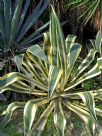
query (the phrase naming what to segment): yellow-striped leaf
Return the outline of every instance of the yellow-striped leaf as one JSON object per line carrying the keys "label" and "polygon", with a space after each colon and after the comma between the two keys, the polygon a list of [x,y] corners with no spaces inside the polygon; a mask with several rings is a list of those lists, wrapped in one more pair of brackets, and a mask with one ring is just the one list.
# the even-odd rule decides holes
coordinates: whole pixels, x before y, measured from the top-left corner
{"label": "yellow-striped leaf", "polygon": [[66,123],[66,119],[64,115],[64,113],[62,107],[61,100],[57,99],[55,102],[55,106],[54,117],[54,122],[58,131],[58,135],[60,136],[64,136],[64,134]]}
{"label": "yellow-striped leaf", "polygon": [[92,136],[95,132],[95,122],[91,115],[85,110],[79,107],[79,106],[75,104],[75,105],[68,102],[66,103],[64,103],[66,107],[78,115],[84,122],[90,132],[91,135],[92,133]]}
{"label": "yellow-striped leaf", "polygon": [[42,132],[47,121],[47,119],[54,107],[54,102],[51,102],[45,110],[41,115],[37,122],[36,121],[36,125],[35,123],[34,125],[31,132],[33,136],[40,136]]}
{"label": "yellow-striped leaf", "polygon": [[63,72],[63,70],[59,68],[54,66],[50,66],[48,80],[48,96],[51,97],[56,87],[56,86],[60,79]]}
{"label": "yellow-striped leaf", "polygon": [[8,107],[7,110],[2,113],[4,116],[5,114],[5,116],[0,126],[3,128],[4,127],[5,127],[10,120],[12,115],[15,110],[24,108],[25,102],[13,102],[15,103],[11,103]]}
{"label": "yellow-striped leaf", "polygon": [[90,70],[77,80],[72,82],[69,86],[70,87],[68,87],[64,90],[67,91],[76,86],[84,81],[99,75],[101,74],[102,64],[102,58],[98,58],[97,61],[96,65]]}
{"label": "yellow-striped leaf", "polygon": [[92,94],[93,93],[87,92],[83,93],[85,92],[81,93],[79,93],[79,96],[82,98],[83,102],[86,106],[90,113],[93,117],[95,120],[97,124],[98,122],[96,115],[95,108],[95,103],[94,98]]}
{"label": "yellow-striped leaf", "polygon": [[68,35],[65,41],[66,45],[66,49],[67,53],[68,54],[70,50],[70,46],[72,46],[73,42],[74,44],[77,37],[73,35]]}
{"label": "yellow-striped leaf", "polygon": [[28,48],[27,52],[29,52],[33,54],[35,56],[42,60],[43,60],[48,63],[48,60],[43,50],[43,48],[42,50],[40,46],[36,44],[36,45],[31,46],[33,47]]}
{"label": "yellow-striped leaf", "polygon": [[91,49],[88,54],[86,58],[83,60],[81,64],[78,68],[78,74],[80,74],[91,64],[94,59],[96,52],[94,49]]}
{"label": "yellow-striped leaf", "polygon": [[38,107],[39,106],[48,102],[46,98],[45,99],[43,98],[38,98],[40,99],[31,100],[27,102],[24,108],[24,136],[29,136],[31,132],[31,130],[33,123],[35,117],[36,111]]}
{"label": "yellow-striped leaf", "polygon": [[81,46],[82,47],[80,44],[74,43],[72,44],[71,44],[68,56],[68,64],[67,71],[68,75],[67,73],[67,80],[73,67],[78,57],[81,50]]}

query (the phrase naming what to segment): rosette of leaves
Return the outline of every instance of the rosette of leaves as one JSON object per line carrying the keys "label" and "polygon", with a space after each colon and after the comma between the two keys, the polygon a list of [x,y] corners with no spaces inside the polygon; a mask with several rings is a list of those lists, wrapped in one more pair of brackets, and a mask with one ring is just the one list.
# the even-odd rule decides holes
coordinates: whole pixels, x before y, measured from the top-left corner
{"label": "rosette of leaves", "polygon": [[[84,122],[90,136],[95,135],[98,131],[99,127],[100,127],[97,119],[97,115],[102,116],[102,109],[96,106],[96,101],[102,100],[101,96],[102,94],[102,89],[85,91],[83,89],[79,89],[79,85],[80,85],[85,81],[89,79],[93,78],[101,74],[102,62],[102,58],[98,58],[96,64],[92,67],[91,63],[94,61],[96,50],[91,49],[85,59],[79,64],[78,57],[80,53],[81,49],[81,45],[75,42],[76,37],[69,35],[65,41],[61,27],[59,21],[53,8],[52,7],[52,11],[50,19],[50,28],[49,33],[44,33],[44,41],[43,46],[35,45],[29,48],[24,55],[16,56],[16,61],[19,71],[20,72],[13,72],[6,75],[0,78],[0,84],[1,92],[12,90],[13,91],[20,92],[21,94],[25,93],[33,96],[37,96],[26,102],[15,102],[10,104],[5,112],[2,113],[5,115],[4,119],[1,125],[2,127],[6,125],[14,111],[23,109],[24,129],[24,136],[40,136],[42,132],[47,121],[49,115],[53,112],[54,123],[58,131],[58,136],[65,136],[66,124],[69,119],[73,114],[72,113],[76,114],[78,118],[79,118]],[[36,112],[42,105],[46,105],[45,109],[37,121],[35,123],[35,117],[37,116]]]}
{"label": "rosette of leaves", "polygon": [[31,33],[32,32],[29,32],[30,29],[42,14],[46,8],[48,4],[48,0],[40,0],[40,1],[36,7],[37,8],[34,8],[32,12],[28,17],[28,12],[30,4],[30,0],[24,0],[26,1],[20,0],[12,0],[14,1],[8,0],[0,0],[0,58],[4,60],[4,58],[8,57],[10,58],[15,55],[15,53],[23,52],[21,51],[22,49],[24,53],[25,48],[32,45],[30,44],[42,36],[41,32],[47,27],[49,23],[47,23],[38,29]]}

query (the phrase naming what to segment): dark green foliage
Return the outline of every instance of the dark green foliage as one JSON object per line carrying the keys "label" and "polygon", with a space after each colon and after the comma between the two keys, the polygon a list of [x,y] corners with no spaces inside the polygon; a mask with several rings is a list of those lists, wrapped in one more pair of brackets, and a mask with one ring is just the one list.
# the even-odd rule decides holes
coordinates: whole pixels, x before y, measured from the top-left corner
{"label": "dark green foliage", "polygon": [[[32,33],[30,32],[29,31],[36,22],[46,8],[48,4],[48,0],[40,0],[40,1],[36,7],[29,16],[29,14],[28,14],[30,2],[30,0],[25,0],[23,3],[23,0],[17,0],[13,1],[9,0],[1,0],[0,3],[0,60],[1,58],[0,62],[3,58],[3,62],[4,62],[4,58],[7,57],[6,61],[8,61],[8,57],[10,60],[15,54],[16,53],[22,52],[23,49],[23,53],[27,47],[32,45],[30,44],[32,43],[43,35],[40,33],[47,27],[49,23],[47,23],[43,26],[34,32],[34,29]],[[1,63],[0,66],[2,68],[3,63]]]}

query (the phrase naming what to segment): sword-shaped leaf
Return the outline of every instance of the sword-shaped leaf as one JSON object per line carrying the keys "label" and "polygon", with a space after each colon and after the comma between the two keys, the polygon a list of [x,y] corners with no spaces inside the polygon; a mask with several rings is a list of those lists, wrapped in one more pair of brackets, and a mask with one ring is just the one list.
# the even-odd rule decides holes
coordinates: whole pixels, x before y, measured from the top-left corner
{"label": "sword-shaped leaf", "polygon": [[11,9],[12,3],[11,5],[11,0],[3,0],[4,2],[4,20],[5,30],[7,41],[7,43],[9,43],[10,33],[10,29],[11,25],[10,27],[11,19]]}
{"label": "sword-shaped leaf", "polygon": [[36,21],[46,8],[48,4],[48,0],[46,0],[42,1],[44,0],[40,0],[39,4],[37,6],[33,11],[33,13],[29,16],[27,20],[21,29],[16,41],[19,42],[20,42],[20,41],[23,37],[28,31],[31,27]]}
{"label": "sword-shaped leaf", "polygon": [[102,46],[101,48],[102,44],[102,35],[100,31],[97,33],[97,34],[95,42],[95,46],[96,50],[100,53],[100,56],[102,56]]}
{"label": "sword-shaped leaf", "polygon": [[57,36],[56,29],[57,25],[54,15],[54,14],[52,11],[50,18],[50,38],[51,46],[50,44],[51,48],[50,46],[51,50],[51,54],[50,52],[51,56],[51,65],[53,65],[57,66],[58,55],[58,51],[57,40]]}
{"label": "sword-shaped leaf", "polygon": [[101,101],[102,101],[102,88],[101,91],[97,90],[96,89],[95,95],[96,93],[95,98],[97,99]]}
{"label": "sword-shaped leaf", "polygon": [[[28,74],[31,73],[32,77],[39,83],[43,85],[45,85],[43,84],[47,85],[47,81],[46,81],[41,77],[41,73],[39,71],[39,74],[37,70],[35,66],[34,68],[34,63],[32,62],[31,61],[28,57],[28,56],[25,55],[25,62],[23,62],[23,66],[25,66],[22,68],[28,71]],[[31,55],[30,53],[29,55]],[[35,64],[36,66],[36,63]],[[42,67],[43,67],[43,66],[42,65]]]}
{"label": "sword-shaped leaf", "polygon": [[24,6],[22,13],[20,17],[19,23],[17,28],[16,35],[17,35],[20,29],[25,18],[25,16],[27,12],[28,8],[30,4],[30,0],[26,0]]}
{"label": "sword-shaped leaf", "polygon": [[[46,80],[48,80],[47,74],[48,76],[48,70],[46,71],[44,64],[45,63],[47,62],[40,59],[38,58],[40,57],[37,57],[29,52],[26,52],[28,56],[28,57],[30,60],[31,61],[34,63],[36,69],[37,67],[37,70],[41,70],[38,72],[42,71],[41,72]],[[47,58],[45,54],[44,54],[43,59],[45,55],[45,61]],[[44,51],[42,49],[43,52],[41,53],[44,53]],[[47,61],[48,63],[48,60]]]}
{"label": "sword-shaped leaf", "polygon": [[33,54],[35,56],[42,60],[43,60],[48,63],[48,60],[43,50],[43,48],[42,50],[40,46],[36,44],[36,45],[31,46],[33,47],[28,48],[27,52],[29,52]]}
{"label": "sword-shaped leaf", "polygon": [[[61,27],[60,23],[59,22],[58,18],[53,8],[52,9],[52,13],[50,25],[50,38],[52,46],[51,48],[52,52],[52,57],[56,57],[53,59],[56,59],[57,63],[58,63],[57,66],[60,66],[64,71],[66,74],[67,62],[67,57],[65,44],[64,37]],[[53,65],[56,65],[54,64],[53,63],[52,61],[52,64]],[[60,60],[60,64],[59,62]]]}
{"label": "sword-shaped leaf", "polygon": [[97,116],[98,116],[102,117],[102,108],[95,108],[95,109]]}
{"label": "sword-shaped leaf", "polygon": [[[48,33],[44,33],[44,41],[43,48],[44,52],[46,55],[50,64],[51,64],[51,60],[52,62],[51,57],[51,52],[50,54],[51,50],[50,38],[49,31]],[[45,65],[47,73],[48,73],[49,67],[47,66],[49,65],[45,63]]]}
{"label": "sword-shaped leaf", "polygon": [[81,49],[82,46],[80,44],[74,43],[72,44],[71,45],[69,51],[69,53],[67,57],[68,57],[68,64],[67,71],[68,75],[67,73],[67,80],[70,74],[77,59],[80,53]]}
{"label": "sword-shaped leaf", "polygon": [[94,98],[92,94],[93,93],[87,92],[83,93],[85,92],[77,94],[82,98],[83,102],[86,106],[88,110],[95,120],[97,124],[98,122],[96,115],[95,108],[95,103]]}
{"label": "sword-shaped leaf", "polygon": [[22,0],[18,0],[17,3],[17,5],[13,16],[11,24],[12,24],[11,27],[11,32],[10,37],[9,44],[11,47],[13,43],[16,36],[16,31],[19,19],[22,6],[23,1]]}
{"label": "sword-shaped leaf", "polygon": [[[31,34],[30,36],[26,37],[26,39],[25,39],[19,43],[19,47],[26,46],[30,43],[43,36],[41,32],[46,28],[48,27],[49,23],[48,21],[47,23],[46,23],[41,27]],[[41,34],[40,35],[40,33],[41,33]]]}
{"label": "sword-shaped leaf", "polygon": [[44,128],[47,121],[47,119],[54,107],[54,102],[52,101],[41,115],[37,122],[35,123],[32,129],[32,135],[35,136],[40,136]]}
{"label": "sword-shaped leaf", "polygon": [[77,37],[73,35],[68,35],[65,42],[66,44],[66,48],[67,54],[68,54],[70,50],[70,46],[72,46],[73,42],[74,44]]}
{"label": "sword-shaped leaf", "polygon": [[56,86],[58,83],[60,79],[63,72],[63,70],[55,66],[50,66],[48,80],[48,97],[50,98],[52,95],[56,87]]}
{"label": "sword-shaped leaf", "polygon": [[64,134],[66,123],[66,119],[64,115],[64,113],[62,107],[61,100],[56,99],[58,100],[55,101],[55,105],[54,118],[54,122],[58,131],[58,135],[60,136],[64,136]]}
{"label": "sword-shaped leaf", "polygon": [[[6,42],[5,25],[4,26],[3,13],[0,13],[0,32],[2,37],[1,36],[2,40],[1,40],[1,43],[2,43],[0,46],[0,49],[4,50],[4,51],[7,51],[8,50],[7,41]],[[4,44],[2,45],[2,44]],[[1,3],[0,3],[1,4]]]}
{"label": "sword-shaped leaf", "polygon": [[36,111],[38,107],[39,106],[48,102],[46,98],[45,99],[43,98],[38,98],[40,99],[31,100],[27,102],[24,108],[24,136],[26,136],[30,135],[32,126],[33,124],[36,112]]}

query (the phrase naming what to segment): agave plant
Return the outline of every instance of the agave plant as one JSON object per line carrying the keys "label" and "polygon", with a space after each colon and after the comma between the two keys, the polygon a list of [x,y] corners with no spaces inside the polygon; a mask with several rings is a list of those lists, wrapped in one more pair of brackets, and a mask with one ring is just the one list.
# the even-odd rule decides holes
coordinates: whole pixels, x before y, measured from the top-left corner
{"label": "agave plant", "polygon": [[20,53],[18,52],[20,51],[29,45],[30,47],[32,42],[33,42],[37,39],[41,37],[41,33],[43,29],[47,27],[49,23],[47,23],[43,26],[34,32],[30,34],[29,32],[28,34],[29,29],[31,28],[41,15],[46,8],[48,4],[48,0],[40,0],[40,1],[37,6],[32,12],[31,15],[27,16],[30,3],[30,0],[24,0],[26,1],[21,0],[17,0],[13,1],[9,0],[0,0],[0,56],[1,58],[5,58],[5,56],[8,56],[8,52],[10,57],[11,56],[15,55],[15,51],[16,52]]}
{"label": "agave plant", "polygon": [[[65,41],[63,34],[59,21],[55,12],[52,7],[52,11],[50,19],[50,28],[49,33],[44,33],[44,43],[40,46],[36,44],[28,49],[24,55],[20,55],[16,57],[16,61],[18,65],[19,72],[13,72],[6,75],[0,78],[0,86],[1,92],[12,90],[23,94],[24,93],[28,94],[32,96],[37,96],[33,98],[27,102],[15,102],[10,104],[5,112],[2,113],[5,115],[4,119],[1,125],[2,127],[5,126],[10,119],[12,114],[14,110],[24,109],[23,113],[24,125],[24,136],[40,136],[42,132],[47,121],[49,115],[53,112],[54,119],[54,123],[58,131],[59,136],[65,136],[66,125],[69,115],[74,115],[71,113],[75,113],[84,123],[88,131],[88,135],[92,136],[96,134],[100,126],[97,119],[97,115],[102,115],[102,110],[96,106],[96,101],[102,100],[101,95],[102,89],[98,90],[94,90],[84,91],[83,89],[79,89],[78,85],[80,85],[85,81],[101,74],[102,62],[102,58],[98,58],[96,64],[92,67],[91,63],[94,61],[96,50],[91,49],[85,59],[79,64],[78,57],[80,53],[81,49],[81,45],[75,42],[76,37],[69,35]],[[42,105],[46,105],[45,109],[37,121],[35,123],[36,112]]]}
{"label": "agave plant", "polygon": [[64,0],[65,3],[67,8],[71,6],[75,8],[76,7],[84,7],[85,9],[83,13],[80,17],[80,18],[84,16],[85,16],[85,18],[83,22],[86,23],[91,19],[89,18],[93,18],[91,17],[95,14],[96,10],[99,10],[100,14],[100,24],[102,21],[102,1],[100,0]]}

